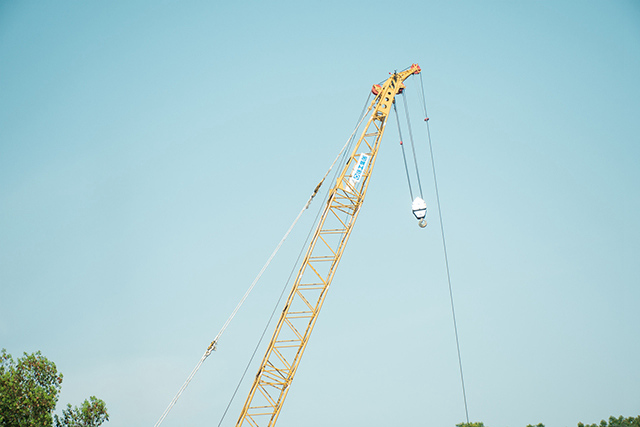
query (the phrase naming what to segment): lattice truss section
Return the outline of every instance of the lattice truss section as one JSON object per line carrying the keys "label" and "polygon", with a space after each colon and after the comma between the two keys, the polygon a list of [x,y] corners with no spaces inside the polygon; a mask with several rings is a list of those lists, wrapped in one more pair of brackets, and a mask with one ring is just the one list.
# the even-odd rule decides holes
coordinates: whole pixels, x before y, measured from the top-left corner
{"label": "lattice truss section", "polygon": [[318,225],[297,276],[238,421],[237,427],[245,425],[256,427],[273,426],[277,419],[321,308],[365,196],[371,172],[375,162],[388,115],[397,90],[397,81],[390,77],[381,88],[380,92],[369,108],[370,117],[335,185],[331,190]]}

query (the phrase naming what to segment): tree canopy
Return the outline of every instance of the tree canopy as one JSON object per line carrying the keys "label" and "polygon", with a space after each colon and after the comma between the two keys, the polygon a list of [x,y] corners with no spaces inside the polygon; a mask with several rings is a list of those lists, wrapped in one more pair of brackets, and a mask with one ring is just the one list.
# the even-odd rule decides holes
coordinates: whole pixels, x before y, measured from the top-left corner
{"label": "tree canopy", "polygon": [[55,364],[44,357],[39,351],[31,354],[24,353],[24,356],[16,360],[3,348],[0,354],[0,427],[53,427],[55,422],[55,427],[96,427],[109,420],[105,403],[93,396],[83,402],[80,407],[73,407],[69,404],[66,409],[62,411],[62,417],[53,414],[58,398],[63,378],[62,374],[58,372]]}
{"label": "tree canopy", "polygon": [[104,402],[92,395],[89,399],[84,401],[81,407],[72,407],[69,403],[64,411],[63,409],[62,417],[55,416],[55,427],[95,427],[100,426],[103,422],[108,420],[108,415],[106,406]]}
{"label": "tree canopy", "polygon": [[586,425],[582,423],[583,422],[578,423],[578,427],[640,427],[640,415],[636,417],[626,417],[620,416],[617,418],[610,416],[608,422],[603,420],[598,424],[590,424]]}
{"label": "tree canopy", "polygon": [[[626,417],[620,416],[617,418],[613,416],[610,416],[608,422],[603,420],[598,424],[585,424],[581,422],[577,423],[577,427],[640,427],[640,415],[636,417]],[[456,424],[456,427],[484,427],[483,422],[475,422],[471,423],[464,423]],[[545,427],[543,423],[539,423],[535,425],[530,424],[525,427]]]}

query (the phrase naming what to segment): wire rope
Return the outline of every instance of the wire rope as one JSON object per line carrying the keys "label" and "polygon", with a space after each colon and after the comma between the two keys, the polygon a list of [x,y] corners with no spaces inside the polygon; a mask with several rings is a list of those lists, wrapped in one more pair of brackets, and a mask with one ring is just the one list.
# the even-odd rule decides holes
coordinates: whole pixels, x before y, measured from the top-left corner
{"label": "wire rope", "polygon": [[[218,424],[218,427],[220,427],[226,416],[230,407],[233,402],[242,383],[252,363],[263,340],[266,334],[284,295],[289,286],[291,278],[302,255],[311,232],[310,232],[307,237],[303,246],[299,253],[295,263],[288,277],[268,320],[258,341],[248,362],[238,383],[226,407]],[[317,222],[317,215],[316,220]]]}
{"label": "wire rope", "polygon": [[359,121],[348,139],[317,186],[315,188],[312,194],[274,250],[239,302],[214,339],[210,344],[179,390],[154,426],[159,427],[162,423],[192,380],[193,378],[209,355],[216,349],[219,340],[265,271],[297,223],[304,212],[310,205],[325,180],[339,159],[344,158],[343,154],[347,152],[347,148],[352,144],[355,135],[366,115],[364,114],[369,98],[367,98]]}
{"label": "wire rope", "polygon": [[420,196],[424,199],[421,183],[418,166],[413,135],[410,120],[408,106],[406,97],[403,90],[401,94],[402,96],[405,109],[405,112],[408,129],[413,156],[417,179],[418,184],[420,192]]}
{"label": "wire rope", "polygon": [[154,427],[159,427],[166,417],[189,384],[208,356],[216,349],[218,341],[229,325],[263,274],[298,221],[307,208],[313,197],[313,195],[300,212],[276,247],[267,261],[241,299],[217,335],[211,343],[175,396],[156,423]]}
{"label": "wire rope", "polygon": [[425,122],[427,131],[430,154],[433,174],[437,205],[438,209],[443,247],[450,299],[455,337],[461,382],[464,404],[467,425],[469,422],[468,408],[462,363],[455,309],[447,251],[446,246],[446,242],[444,229],[439,195],[433,151],[426,105],[422,75],[420,75],[422,94],[423,109],[425,117]]}
{"label": "wire rope", "polygon": [[404,148],[401,128],[399,119],[399,115],[397,111],[396,103],[394,99],[393,105],[396,118],[399,135],[401,148],[404,164],[407,181],[410,193],[411,201],[415,200],[414,199],[413,194],[410,177],[407,163],[406,156]]}
{"label": "wire rope", "polygon": [[[321,214],[323,209],[319,208],[314,221],[311,226],[295,262],[284,285],[277,301],[258,341],[238,383],[222,415],[218,425],[220,427],[223,422],[252,363],[263,340],[284,295],[289,286],[290,281],[293,274],[297,268],[298,264]],[[341,151],[337,158],[340,158],[339,166],[335,171],[331,181],[336,181],[338,172],[342,170],[347,160],[347,153],[349,153],[354,141],[354,136],[362,122],[365,116],[366,107],[369,101],[371,95],[370,93],[361,112],[359,121],[346,146]],[[326,192],[321,207],[325,205],[330,193]]]}
{"label": "wire rope", "polygon": [[[250,358],[236,387],[226,407],[218,424],[218,427],[221,426],[230,408],[245,377],[269,328],[277,310],[286,291],[289,287],[290,282],[294,272],[296,271],[297,267],[320,216],[322,209],[318,209],[315,219],[311,226],[295,262],[284,285],[277,301]],[[342,164],[346,159],[346,154],[349,150],[348,149],[343,151],[343,160],[339,163]],[[321,208],[326,203],[329,193],[327,192],[321,205]],[[336,177],[337,173],[342,168],[338,168],[334,174],[334,178]]]}

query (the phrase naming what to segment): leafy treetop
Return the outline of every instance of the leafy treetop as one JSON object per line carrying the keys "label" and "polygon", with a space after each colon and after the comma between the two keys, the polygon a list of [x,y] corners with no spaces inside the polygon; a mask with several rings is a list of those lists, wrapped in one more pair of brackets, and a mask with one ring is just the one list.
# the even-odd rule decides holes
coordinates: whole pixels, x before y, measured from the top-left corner
{"label": "leafy treetop", "polygon": [[610,416],[608,422],[603,420],[598,424],[590,424],[586,425],[582,423],[578,423],[578,427],[640,427],[640,415],[636,417],[626,417],[620,416],[617,418]]}
{"label": "leafy treetop", "polygon": [[[55,364],[44,357],[39,351],[32,354],[24,353],[24,356],[16,360],[3,348],[0,353],[0,427],[54,427],[54,421],[53,412],[57,403],[63,377],[57,370]],[[109,419],[105,403],[101,400],[92,395],[89,400],[85,400],[80,408],[68,406],[62,413],[62,417],[55,416],[55,427],[97,427]]]}
{"label": "leafy treetop", "polygon": [[[636,417],[627,417],[619,416],[618,418],[611,416],[608,421],[603,420],[598,424],[588,424],[586,425],[580,421],[577,425],[577,427],[640,427],[640,415]],[[475,422],[473,423],[464,423],[456,424],[456,427],[484,427],[484,424],[481,422]],[[525,427],[546,427],[541,422],[536,425],[529,424]]]}

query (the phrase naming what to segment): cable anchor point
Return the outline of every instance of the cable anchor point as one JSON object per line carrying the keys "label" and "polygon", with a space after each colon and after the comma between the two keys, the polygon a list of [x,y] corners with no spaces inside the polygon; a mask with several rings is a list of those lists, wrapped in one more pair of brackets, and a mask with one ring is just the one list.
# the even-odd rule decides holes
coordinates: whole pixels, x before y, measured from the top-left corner
{"label": "cable anchor point", "polygon": [[212,352],[217,350],[217,338],[213,340],[207,349],[205,353],[205,358],[209,356]]}

